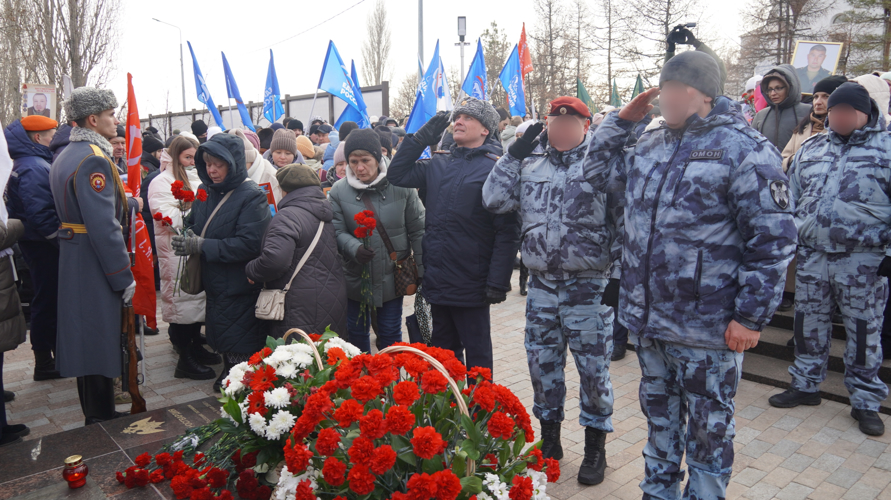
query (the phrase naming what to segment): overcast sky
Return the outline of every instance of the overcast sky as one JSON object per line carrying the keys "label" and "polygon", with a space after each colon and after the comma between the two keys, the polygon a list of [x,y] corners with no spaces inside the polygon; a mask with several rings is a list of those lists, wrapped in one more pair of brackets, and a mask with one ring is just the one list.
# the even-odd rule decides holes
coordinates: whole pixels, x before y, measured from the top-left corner
{"label": "overcast sky", "polygon": [[[228,105],[220,51],[225,52],[244,101],[261,101],[266,77],[270,47],[274,53],[276,68],[282,94],[300,95],[315,92],[329,40],[333,40],[346,64],[354,58],[361,81],[361,46],[366,34],[366,18],[373,9],[375,0],[343,0],[336,2],[285,2],[220,0],[211,3],[176,0],[128,1],[124,3],[120,44],[110,85],[122,102],[126,99],[126,73],[131,73],[141,116],[182,110],[182,87],[180,83],[179,35],[177,29],[151,20],[155,18],[179,26],[182,30],[187,109],[203,107],[196,97],[191,58],[185,41],[191,42],[212,96],[218,105]],[[532,0],[493,1],[489,0],[424,1],[424,66],[428,64],[436,42],[440,39],[440,53],[446,68],[459,66],[460,59],[457,34],[457,16],[467,16],[467,40],[473,44],[465,49],[465,68],[470,64],[476,40],[494,19],[513,43],[517,43],[524,21],[529,33],[536,23]],[[392,96],[406,75],[417,69],[418,0],[386,0],[392,35],[389,76]],[[723,0],[700,0],[703,7],[697,34],[705,39],[724,38],[720,43],[738,44],[738,10],[742,3]],[[300,35],[293,36],[320,23],[324,23]],[[588,0],[589,8],[594,9],[596,0]]]}

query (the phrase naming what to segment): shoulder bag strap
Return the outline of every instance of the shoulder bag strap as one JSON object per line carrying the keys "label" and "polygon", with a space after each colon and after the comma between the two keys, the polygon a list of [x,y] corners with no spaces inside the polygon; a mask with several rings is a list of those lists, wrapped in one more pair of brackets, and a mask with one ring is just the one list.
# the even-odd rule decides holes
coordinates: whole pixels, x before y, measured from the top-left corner
{"label": "shoulder bag strap", "polygon": [[[219,210],[224,203],[229,199],[234,192],[237,187],[236,187],[224,195],[220,202],[214,209],[211,213],[204,227],[201,232],[200,237],[203,238],[210,223],[213,218]],[[250,179],[247,177],[243,183]]]}
{"label": "shoulder bag strap", "polygon": [[320,221],[318,229],[311,244],[307,249],[297,265],[288,283],[283,289],[284,293],[288,291],[291,284],[316,247],[323,232],[324,225],[324,221]]}
{"label": "shoulder bag strap", "polygon": [[395,262],[398,256],[394,249],[385,229],[383,224],[377,215],[366,191],[362,196],[363,203],[365,204],[366,209],[374,213],[374,217],[377,223],[376,227],[383,241],[391,259]]}

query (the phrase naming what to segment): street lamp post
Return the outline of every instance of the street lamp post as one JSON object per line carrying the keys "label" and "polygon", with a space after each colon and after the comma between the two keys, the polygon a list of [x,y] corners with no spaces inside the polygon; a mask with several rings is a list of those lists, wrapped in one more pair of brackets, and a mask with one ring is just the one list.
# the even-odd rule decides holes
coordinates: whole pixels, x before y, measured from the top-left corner
{"label": "street lamp post", "polygon": [[185,89],[184,76],[183,53],[182,40],[182,36],[181,29],[177,26],[160,20],[155,18],[151,18],[155,21],[175,28],[179,31],[180,56],[181,70],[182,100],[182,104],[183,112],[187,111],[186,110]]}
{"label": "street lamp post", "polygon": [[460,80],[459,85],[463,85],[464,79],[464,47],[470,45],[470,42],[465,42],[466,30],[466,16],[458,16],[458,27],[459,43],[454,44],[460,47]]}

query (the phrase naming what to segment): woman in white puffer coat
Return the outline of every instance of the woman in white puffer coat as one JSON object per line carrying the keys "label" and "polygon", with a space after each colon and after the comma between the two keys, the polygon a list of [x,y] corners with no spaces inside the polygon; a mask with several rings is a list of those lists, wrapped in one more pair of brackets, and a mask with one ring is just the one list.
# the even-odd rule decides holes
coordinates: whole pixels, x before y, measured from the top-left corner
{"label": "woman in white puffer coat", "polygon": [[[196,192],[201,183],[194,166],[194,157],[199,144],[195,140],[181,136],[175,138],[166,150],[162,152],[160,160],[160,173],[149,186],[149,203],[153,211],[154,226],[161,281],[162,319],[169,323],[169,337],[180,357],[175,370],[175,377],[199,380],[208,380],[216,377],[214,370],[204,365],[219,364],[222,359],[217,355],[209,352],[201,346],[200,337],[201,326],[205,320],[206,293],[191,295],[181,291],[178,277],[187,259],[175,255],[170,240],[183,226],[183,213],[171,190],[171,185],[178,180],[183,182],[183,189]],[[191,204],[185,204],[187,216]]]}

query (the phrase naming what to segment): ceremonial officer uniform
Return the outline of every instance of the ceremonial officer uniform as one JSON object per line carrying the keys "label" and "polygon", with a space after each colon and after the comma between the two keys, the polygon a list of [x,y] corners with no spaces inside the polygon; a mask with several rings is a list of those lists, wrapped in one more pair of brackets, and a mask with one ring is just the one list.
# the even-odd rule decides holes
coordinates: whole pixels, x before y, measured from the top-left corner
{"label": "ceremonial officer uniform", "polygon": [[888,294],[886,277],[891,272],[891,140],[881,111],[862,86],[849,81],[838,87],[829,98],[830,122],[833,107],[850,100],[868,116],[867,124],[846,137],[833,130],[830,124],[828,133],[814,136],[805,141],[794,158],[790,168],[791,194],[796,203],[795,218],[799,230],[795,314],[795,360],[789,371],[792,377],[791,389],[770,399],[772,405],[782,407],[820,404],[819,385],[826,379],[832,328],[830,316],[836,305],[843,317],[848,336],[844,353],[845,371],[844,383],[851,395],[852,415],[859,420],[862,432],[875,435],[882,434],[884,426],[876,413],[888,393],[888,386],[877,377],[883,356],[880,338],[884,309]]}
{"label": "ceremonial officer uniform", "polygon": [[[644,498],[681,499],[680,484],[685,476],[681,461],[684,454],[691,474],[682,498],[723,498],[733,468],[734,398],[740,379],[743,347],[737,352],[728,349],[729,328],[760,331],[774,312],[781,298],[786,269],[795,249],[795,228],[779,151],[745,122],[736,103],[718,94],[719,71],[712,57],[689,50],[667,61],[660,77],[660,87],[671,81],[674,90],[679,82],[712,98],[712,109],[704,117],[694,112],[677,128],[661,127],[644,133],[633,149],[622,149],[634,123],[611,113],[595,133],[586,160],[586,176],[597,189],[617,189],[626,194],[619,321],[628,328],[641,365],[640,406],[648,421],[649,438],[643,452],[645,460]],[[666,110],[667,96],[662,96],[660,107]]]}
{"label": "ceremonial officer uniform", "polygon": [[[519,211],[522,224],[522,258],[531,275],[527,300],[525,343],[534,393],[534,414],[542,422],[543,454],[561,459],[560,424],[563,420],[566,389],[564,372],[567,346],[573,355],[580,374],[580,424],[586,427],[586,456],[592,463],[582,465],[579,478],[583,483],[596,484],[602,481],[605,464],[604,436],[612,430],[613,395],[609,374],[612,340],[613,310],[601,301],[612,271],[617,278],[621,271],[612,265],[620,259],[621,246],[617,228],[622,217],[620,198],[595,189],[584,177],[583,162],[592,131],[585,132],[581,142],[566,152],[555,149],[544,136],[540,142],[543,153],[532,153],[534,136],[541,132],[542,125],[538,124],[511,145],[511,150],[496,163],[483,188],[483,202],[490,211],[500,214]],[[578,98],[562,97],[551,102],[549,119],[568,115],[578,120],[577,127],[591,118],[589,109]],[[600,472],[590,479],[584,473],[589,467]]]}
{"label": "ceremonial officer uniform", "polygon": [[[126,294],[131,298],[135,285],[122,226],[126,226],[128,204],[123,185],[112,160],[112,147],[108,140],[91,128],[79,126],[72,129],[70,143],[52,164],[50,182],[60,223],[59,234],[60,252],[58,317],[65,325],[65,334],[57,337],[57,368],[65,377],[78,377],[78,390],[87,425],[116,417],[114,406],[113,378],[121,375],[121,345],[122,305]],[[117,107],[115,96],[110,90],[82,87],[74,91],[65,104],[67,117],[76,121]]]}

